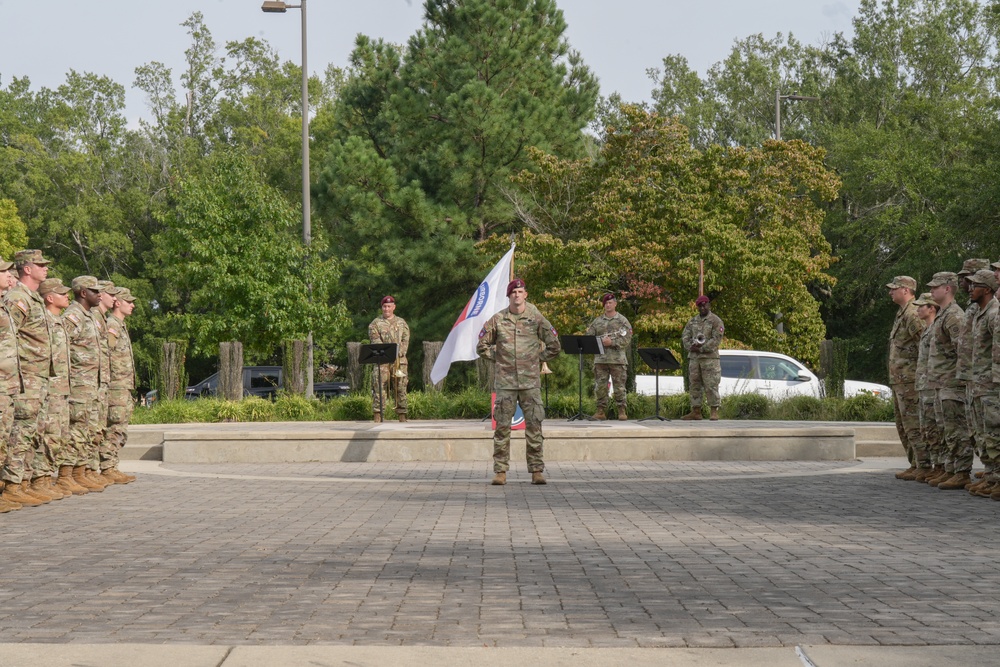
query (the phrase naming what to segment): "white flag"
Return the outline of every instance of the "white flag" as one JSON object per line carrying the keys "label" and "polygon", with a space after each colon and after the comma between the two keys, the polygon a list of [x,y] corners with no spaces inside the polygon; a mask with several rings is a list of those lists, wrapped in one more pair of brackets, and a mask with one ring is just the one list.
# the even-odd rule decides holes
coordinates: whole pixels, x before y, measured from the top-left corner
{"label": "white flag", "polygon": [[476,347],[478,342],[478,334],[486,322],[495,314],[508,306],[509,301],[506,295],[506,286],[510,279],[510,268],[513,260],[514,246],[509,249],[476,290],[458,318],[447,338],[431,372],[431,381],[436,384],[446,377],[453,361],[468,361],[477,359]]}

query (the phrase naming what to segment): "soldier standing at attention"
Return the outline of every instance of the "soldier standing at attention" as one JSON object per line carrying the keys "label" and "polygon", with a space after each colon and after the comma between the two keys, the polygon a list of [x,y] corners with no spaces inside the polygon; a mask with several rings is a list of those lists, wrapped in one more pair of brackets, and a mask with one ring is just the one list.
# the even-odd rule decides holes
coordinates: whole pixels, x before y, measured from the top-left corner
{"label": "soldier standing at attention", "polygon": [[682,335],[682,345],[689,355],[689,386],[692,411],[681,418],[684,420],[702,420],[702,404],[704,395],[711,410],[710,419],[717,420],[721,399],[719,392],[719,386],[721,379],[721,370],[719,347],[724,335],[724,325],[721,319],[711,311],[709,297],[701,295],[695,301],[699,313],[690,319],[684,328]]}
{"label": "soldier standing at attention", "polygon": [[956,368],[964,313],[954,300],[958,287],[958,276],[953,272],[937,272],[927,284],[931,289],[931,296],[940,308],[932,326],[933,334],[930,346],[928,366],[928,387],[936,389],[935,410],[937,420],[944,434],[948,455],[943,473],[927,480],[928,484],[947,490],[962,489],[969,480],[973,459],[972,441],[969,432],[965,409],[966,387],[957,377]]}
{"label": "soldier standing at attention", "polygon": [[[16,338],[17,334],[5,303],[0,302],[0,467],[6,462],[9,441],[14,419],[14,402],[21,389]],[[6,293],[16,282],[16,276],[12,271],[14,263],[0,260],[0,294]],[[0,477],[0,513],[4,513],[22,508],[22,504],[8,499],[8,495],[5,491],[6,481]]]}
{"label": "soldier standing at attention", "polygon": [[997,279],[989,268],[976,271],[969,279],[971,284],[970,296],[977,307],[969,336],[962,341],[964,345],[972,348],[968,377],[968,393],[971,400],[971,408],[969,412],[977,446],[981,451],[980,456],[986,467],[983,479],[966,487],[974,495],[990,497],[998,478],[997,461],[996,457],[1000,450],[1000,384],[994,381],[993,367],[994,351],[994,339],[997,327],[998,302],[993,298],[997,288]]}
{"label": "soldier standing at attention", "polygon": [[380,344],[397,343],[397,360],[393,366],[375,366],[376,383],[373,387],[373,403],[374,423],[383,422],[383,413],[384,403],[391,387],[395,386],[394,402],[398,420],[402,422],[407,422],[407,394],[408,366],[406,358],[410,336],[410,330],[405,320],[395,315],[396,302],[393,296],[385,296],[381,301],[382,314],[369,324],[369,340],[374,344]]}
{"label": "soldier standing at attention", "polygon": [[108,443],[108,422],[109,414],[110,370],[111,359],[106,317],[114,306],[114,295],[119,291],[112,281],[98,280],[98,288],[100,300],[96,308],[92,310],[100,339],[102,353],[98,392],[99,404],[97,419],[99,426],[90,459],[90,465],[95,472],[95,480],[105,486],[109,486],[115,483],[110,477],[102,474],[104,464],[111,456],[111,447]]}
{"label": "soldier standing at attention", "polygon": [[936,391],[927,387],[928,368],[930,345],[933,333],[932,325],[939,309],[929,293],[924,293],[913,302],[917,307],[917,314],[925,324],[920,338],[915,385],[919,398],[919,409],[921,445],[927,453],[928,467],[920,467],[914,481],[925,482],[931,477],[942,473],[947,456],[943,449],[943,437],[935,416],[935,401]]}
{"label": "soldier standing at attention", "polygon": [[896,428],[910,465],[907,470],[896,473],[895,478],[911,481],[915,479],[919,469],[930,467],[926,451],[921,445],[918,393],[915,386],[920,337],[925,325],[917,314],[915,301],[916,280],[908,276],[896,276],[887,286],[891,300],[898,306],[889,340],[889,355],[888,368],[893,400]]}
{"label": "soldier standing at attention", "polygon": [[[985,452],[979,437],[974,428],[975,420],[973,413],[973,399],[970,388],[971,368],[973,350],[971,345],[967,343],[972,334],[973,322],[981,306],[971,297],[972,285],[969,278],[980,269],[989,269],[989,259],[966,259],[961,270],[957,272],[959,280],[959,289],[970,296],[970,302],[964,313],[958,353],[958,358],[956,362],[956,375],[962,385],[966,390],[965,406],[966,416],[975,455],[979,457],[987,469],[991,467],[985,456]],[[976,477],[982,477],[985,473],[979,472]]]}
{"label": "soldier standing at attention", "polygon": [[136,480],[135,476],[125,474],[118,470],[120,449],[126,444],[128,435],[127,428],[134,407],[133,392],[135,388],[135,369],[131,341],[124,319],[133,312],[135,299],[128,288],[117,288],[114,297],[114,306],[106,318],[108,342],[110,357],[110,372],[108,402],[109,406],[105,447],[107,456],[102,452],[102,475],[115,483],[126,484]]}
{"label": "soldier standing at attention", "polygon": [[605,420],[607,416],[609,377],[613,384],[615,401],[617,406],[618,420],[623,421],[627,420],[626,406],[627,354],[632,338],[632,328],[626,317],[616,311],[617,301],[613,293],[607,292],[600,298],[605,311],[595,319],[586,330],[586,334],[600,337],[604,348],[604,353],[596,356],[594,362],[595,392],[597,408],[596,419]]}
{"label": "soldier standing at attention", "polygon": [[496,423],[494,435],[494,474],[492,485],[504,485],[509,468],[511,423],[518,403],[524,412],[527,467],[532,476],[531,484],[547,484],[544,475],[542,422],[544,418],[540,377],[541,364],[559,355],[560,347],[557,331],[533,304],[528,303],[525,282],[515,278],[507,286],[508,307],[491,317],[480,331],[477,352],[480,357],[495,362],[495,393],[494,416]]}
{"label": "soldier standing at attention", "polygon": [[43,301],[36,290],[47,277],[49,260],[44,259],[41,250],[20,250],[15,255],[15,263],[18,273],[18,281],[3,297],[17,333],[17,346],[22,389],[15,399],[14,424],[7,459],[1,472],[5,485],[3,498],[24,505],[36,505],[50,502],[55,497],[38,489],[29,489],[34,476],[34,454],[36,441],[42,437],[45,421],[45,409],[51,365],[50,334]]}

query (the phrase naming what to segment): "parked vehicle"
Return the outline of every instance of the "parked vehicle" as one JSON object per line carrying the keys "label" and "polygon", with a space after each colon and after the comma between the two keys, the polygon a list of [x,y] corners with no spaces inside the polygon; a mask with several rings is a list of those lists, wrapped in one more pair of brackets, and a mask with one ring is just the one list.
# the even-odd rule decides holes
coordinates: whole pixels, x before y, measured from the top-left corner
{"label": "parked vehicle", "polygon": [[[720,357],[722,376],[719,389],[722,396],[745,393],[758,393],[777,400],[800,395],[806,395],[820,398],[825,396],[825,383],[796,359],[779,353],[745,350],[720,350]],[[891,389],[885,385],[860,381],[846,380],[844,384],[845,397],[867,393],[887,399],[891,398]],[[661,376],[659,380],[659,392],[660,396],[684,393],[683,376]],[[654,375],[636,375],[636,390],[638,394],[655,395],[656,379]]]}
{"label": "parked vehicle", "polygon": [[[257,396],[265,398],[273,398],[278,390],[283,389],[283,369],[279,366],[243,366],[243,396]],[[216,373],[199,383],[186,388],[185,397],[191,399],[202,397],[209,397],[218,395],[219,374]],[[345,395],[349,392],[350,388],[347,383],[334,382],[319,382],[314,384],[314,396],[319,397],[331,397]]]}

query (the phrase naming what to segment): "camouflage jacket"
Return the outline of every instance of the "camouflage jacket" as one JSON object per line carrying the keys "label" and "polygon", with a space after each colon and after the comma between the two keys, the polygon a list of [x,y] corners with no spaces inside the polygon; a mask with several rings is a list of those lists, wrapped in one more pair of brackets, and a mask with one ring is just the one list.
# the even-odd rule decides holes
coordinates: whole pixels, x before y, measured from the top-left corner
{"label": "camouflage jacket", "polygon": [[888,367],[890,384],[907,384],[914,383],[916,378],[916,369],[919,352],[920,337],[925,326],[922,320],[918,317],[916,304],[911,300],[897,311],[889,339],[889,358]]}
{"label": "camouflage jacket", "polygon": [[998,386],[993,377],[993,344],[997,322],[998,304],[995,299],[990,299],[986,308],[981,308],[977,306],[969,336],[963,339],[963,345],[971,349],[970,367],[968,381],[973,396],[980,396],[996,393]]}
{"label": "camouflage jacket", "polygon": [[110,355],[110,369],[109,388],[134,390],[136,386],[134,360],[130,336],[123,321],[112,314],[108,314],[106,318],[109,351]]}
{"label": "camouflage jacket", "polygon": [[94,315],[95,307],[88,310],[75,301],[64,310],[62,317],[68,339],[70,356],[70,385],[76,387],[97,389],[101,382],[101,358],[104,354],[100,335]]}
{"label": "camouflage jacket", "polygon": [[27,391],[27,384],[38,388],[51,374],[50,334],[43,300],[37,293],[19,282],[4,295],[8,312],[17,332],[17,344],[22,381]]}
{"label": "camouflage jacket", "polygon": [[[718,358],[720,345],[724,335],[724,325],[721,319],[711,312],[705,318],[699,314],[692,317],[685,326],[682,333],[682,342],[684,349],[688,352],[690,357],[705,358]],[[692,351],[691,347],[699,335],[703,336],[705,341],[700,352]]]}
{"label": "camouflage jacket", "polygon": [[46,310],[49,326],[52,357],[52,374],[49,379],[49,393],[65,396],[70,395],[69,372],[69,353],[68,340],[64,324],[60,316],[56,316]]}
{"label": "camouflage jacket", "polygon": [[921,334],[919,344],[919,352],[916,370],[915,388],[919,391],[928,390],[927,382],[929,367],[929,361],[930,347],[933,336],[933,327],[929,326],[925,326]]}
{"label": "camouflage jacket", "polygon": [[93,307],[92,312],[100,340],[101,348],[102,353],[100,357],[100,371],[99,382],[101,387],[108,386],[111,374],[110,370],[111,360],[110,350],[108,338],[106,317],[105,313],[101,311],[100,307]]}
{"label": "camouflage jacket", "polygon": [[481,358],[495,361],[495,389],[532,389],[541,387],[540,376],[541,363],[557,357],[560,351],[560,344],[557,331],[533,304],[527,303],[525,310],[519,314],[514,314],[507,308],[496,314],[487,321],[479,334],[477,352]]}
{"label": "camouflage jacket", "polygon": [[586,335],[592,335],[600,337],[609,336],[612,344],[604,346],[605,353],[601,355],[596,355],[593,362],[597,364],[622,365],[627,365],[627,351],[631,343],[633,333],[631,325],[625,316],[617,312],[613,317],[609,318],[602,313],[590,325],[586,331]]}
{"label": "camouflage jacket", "polygon": [[0,305],[0,392],[6,395],[13,396],[21,392],[21,385],[16,330],[7,310],[6,306]]}
{"label": "camouflage jacket", "polygon": [[956,377],[960,380],[968,382],[971,378],[972,372],[972,363],[973,347],[965,342],[972,338],[973,323],[980,310],[979,306],[976,302],[972,302],[965,311],[962,326],[960,338],[958,342],[958,357],[956,361]]}
{"label": "camouflage jacket", "polygon": [[953,302],[946,308],[939,310],[931,328],[932,332],[928,361],[927,389],[946,389],[952,391],[946,398],[957,400],[964,394],[963,385],[956,376],[956,366],[958,354],[957,346],[960,339],[964,313],[957,303]]}
{"label": "camouflage jacket", "polygon": [[410,337],[410,331],[408,325],[402,317],[395,316],[391,319],[387,319],[380,315],[369,324],[369,340],[373,343],[397,343],[397,355],[400,360],[400,368],[405,367],[407,363],[406,359]]}

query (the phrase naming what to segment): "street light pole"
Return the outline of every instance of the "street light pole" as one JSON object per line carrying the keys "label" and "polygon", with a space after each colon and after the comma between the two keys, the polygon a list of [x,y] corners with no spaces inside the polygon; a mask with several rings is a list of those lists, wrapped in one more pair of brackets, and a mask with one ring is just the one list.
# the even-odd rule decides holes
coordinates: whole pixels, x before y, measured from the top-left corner
{"label": "street light pole", "polygon": [[780,90],[776,90],[775,105],[775,139],[781,142],[781,100],[806,101],[820,101],[819,97],[812,96],[792,95],[781,95]]}
{"label": "street light pole", "polygon": [[[299,5],[291,5],[279,0],[265,0],[261,8],[264,13],[284,13],[290,8],[300,9],[301,15],[302,80],[301,85],[302,129],[302,188],[303,242],[308,252],[311,245],[311,204],[310,181],[308,81],[307,52],[307,0],[301,0]],[[307,398],[312,398],[314,394],[314,364],[313,335],[310,327],[307,337],[307,372],[305,393]]]}

